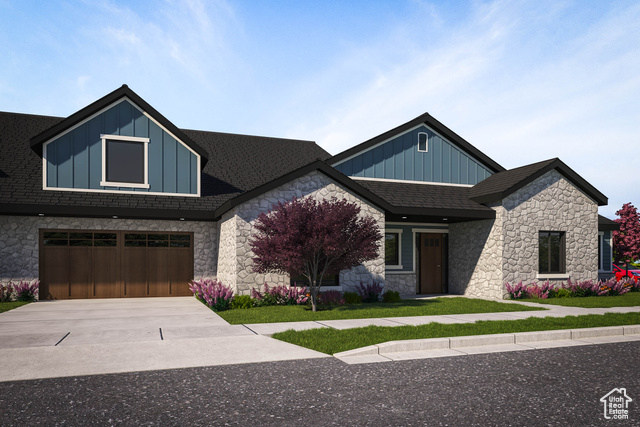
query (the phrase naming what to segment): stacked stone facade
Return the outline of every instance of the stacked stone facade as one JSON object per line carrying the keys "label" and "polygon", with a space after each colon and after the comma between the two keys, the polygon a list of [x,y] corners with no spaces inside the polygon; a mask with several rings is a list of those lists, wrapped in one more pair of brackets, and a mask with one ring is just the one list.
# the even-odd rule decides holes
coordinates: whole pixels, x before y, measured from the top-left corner
{"label": "stacked stone facade", "polygon": [[[291,181],[246,202],[232,209],[220,220],[220,238],[221,246],[218,258],[218,278],[224,283],[231,285],[236,293],[248,294],[252,288],[261,287],[265,282],[271,285],[289,284],[290,279],[288,275],[272,274],[260,274],[253,271],[253,254],[249,241],[256,232],[254,224],[260,213],[267,212],[280,201],[286,202],[295,198],[312,197],[318,200],[329,199],[334,197],[358,204],[361,209],[360,216],[370,216],[374,218],[383,234],[384,232],[384,212],[344,189],[327,176],[317,171]],[[381,241],[379,257],[354,268],[340,273],[340,283],[342,290],[353,290],[359,282],[369,283],[374,280],[384,283],[385,278],[383,241]]]}
{"label": "stacked stone facade", "polygon": [[[598,276],[597,260],[598,204],[568,181],[554,169],[506,197],[501,203],[492,207],[496,212],[496,219],[451,224],[449,236],[449,289],[451,293],[483,297],[503,298],[506,292],[505,283],[530,282],[550,279],[556,282],[565,281],[568,277],[572,280],[595,280]],[[566,255],[566,275],[538,275],[538,240],[540,231],[560,231],[565,233]]]}
{"label": "stacked stone facade", "polygon": [[39,270],[39,229],[105,230],[188,232],[194,232],[194,278],[212,278],[216,276],[216,261],[218,253],[217,237],[218,231],[215,223],[211,222],[116,219],[19,216],[0,216],[0,233],[3,237],[0,241],[0,282],[26,280],[30,281],[38,278]]}
{"label": "stacked stone facade", "polygon": [[411,295],[416,295],[417,289],[416,273],[405,274],[397,273],[393,273],[387,270],[385,277],[385,290],[396,291],[400,293],[400,295],[406,296]]}

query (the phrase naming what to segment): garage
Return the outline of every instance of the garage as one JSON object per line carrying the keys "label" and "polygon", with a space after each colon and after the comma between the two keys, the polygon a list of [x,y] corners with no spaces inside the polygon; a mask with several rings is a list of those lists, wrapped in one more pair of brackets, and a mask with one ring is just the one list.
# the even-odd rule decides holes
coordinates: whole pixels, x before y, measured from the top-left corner
{"label": "garage", "polygon": [[40,299],[75,299],[98,298],[187,296],[192,294],[188,288],[188,282],[193,279],[194,256],[193,249],[193,233],[175,232],[162,232],[87,230],[54,230],[40,229],[39,234],[40,255],[39,259]]}

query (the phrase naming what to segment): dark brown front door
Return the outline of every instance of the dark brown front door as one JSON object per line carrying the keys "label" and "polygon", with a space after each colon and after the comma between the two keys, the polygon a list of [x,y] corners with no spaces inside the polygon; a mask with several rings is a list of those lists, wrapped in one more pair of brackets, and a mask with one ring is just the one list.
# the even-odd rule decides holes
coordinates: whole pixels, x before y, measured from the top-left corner
{"label": "dark brown front door", "polygon": [[155,233],[116,231],[40,230],[40,295],[42,299],[99,298],[122,297],[167,296],[183,296],[191,294],[188,288],[188,282],[193,279],[194,256],[193,249],[193,233],[153,232]]}
{"label": "dark brown front door", "polygon": [[420,246],[420,294],[438,294],[443,292],[443,238],[442,234],[436,233],[422,233],[419,238]]}

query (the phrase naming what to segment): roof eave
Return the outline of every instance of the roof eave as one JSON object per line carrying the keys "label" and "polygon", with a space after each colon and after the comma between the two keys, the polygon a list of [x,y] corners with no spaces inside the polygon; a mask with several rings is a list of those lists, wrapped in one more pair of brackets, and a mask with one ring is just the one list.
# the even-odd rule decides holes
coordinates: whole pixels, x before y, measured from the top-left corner
{"label": "roof eave", "polygon": [[83,206],[47,205],[25,204],[0,204],[0,215],[74,217],[105,218],[138,219],[174,220],[197,221],[215,221],[211,211],[172,209],[130,208],[114,206],[110,207]]}

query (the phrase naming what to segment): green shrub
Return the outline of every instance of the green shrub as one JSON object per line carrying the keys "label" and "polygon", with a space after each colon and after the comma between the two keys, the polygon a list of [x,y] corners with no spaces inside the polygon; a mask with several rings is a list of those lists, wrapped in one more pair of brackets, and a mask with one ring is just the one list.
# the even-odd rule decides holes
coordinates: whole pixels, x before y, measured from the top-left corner
{"label": "green shrub", "polygon": [[359,294],[355,292],[344,292],[343,297],[345,301],[346,304],[358,304],[362,302],[361,298]]}
{"label": "green shrub", "polygon": [[386,291],[383,295],[382,301],[385,303],[391,303],[400,302],[401,300],[400,295],[398,291],[392,291],[388,290],[390,291]]}
{"label": "green shrub", "polygon": [[562,288],[556,290],[555,295],[556,298],[566,298],[571,297],[571,293],[568,289]]}
{"label": "green shrub", "polygon": [[254,300],[248,295],[235,295],[232,300],[231,303],[231,308],[234,309],[247,309],[252,308],[255,304],[254,305]]}

